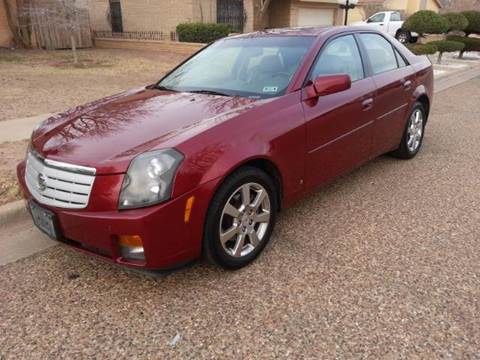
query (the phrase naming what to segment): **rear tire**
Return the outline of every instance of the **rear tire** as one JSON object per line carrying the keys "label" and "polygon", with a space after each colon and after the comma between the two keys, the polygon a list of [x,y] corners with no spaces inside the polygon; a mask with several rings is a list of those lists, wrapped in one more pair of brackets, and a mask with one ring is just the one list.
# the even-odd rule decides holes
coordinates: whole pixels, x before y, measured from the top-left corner
{"label": "rear tire", "polygon": [[390,154],[393,156],[403,159],[410,159],[416,156],[422,147],[425,130],[425,126],[427,119],[426,112],[421,102],[415,102],[415,103],[409,115],[399,148]]}
{"label": "rear tire", "polygon": [[395,37],[400,43],[405,44],[409,43],[411,40],[410,32],[403,30],[399,29],[401,30],[398,30]]}
{"label": "rear tire", "polygon": [[264,171],[254,167],[246,166],[236,171],[225,180],[213,197],[207,214],[203,242],[203,252],[208,261],[223,268],[233,270],[246,266],[260,254],[270,239],[276,219],[276,212],[278,208],[275,184]]}

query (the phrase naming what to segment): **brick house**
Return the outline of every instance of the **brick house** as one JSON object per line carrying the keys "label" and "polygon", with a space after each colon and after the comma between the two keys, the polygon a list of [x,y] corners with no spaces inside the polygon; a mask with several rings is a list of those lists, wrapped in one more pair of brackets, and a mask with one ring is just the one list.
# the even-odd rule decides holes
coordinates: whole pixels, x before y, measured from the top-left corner
{"label": "brick house", "polygon": [[241,31],[247,32],[267,28],[277,27],[342,24],[344,11],[339,9],[339,2],[344,0],[154,0],[89,0],[90,8],[90,20],[94,31],[102,31],[127,32],[156,31],[167,33],[175,31],[176,25],[182,22],[209,22],[230,23],[235,26]]}

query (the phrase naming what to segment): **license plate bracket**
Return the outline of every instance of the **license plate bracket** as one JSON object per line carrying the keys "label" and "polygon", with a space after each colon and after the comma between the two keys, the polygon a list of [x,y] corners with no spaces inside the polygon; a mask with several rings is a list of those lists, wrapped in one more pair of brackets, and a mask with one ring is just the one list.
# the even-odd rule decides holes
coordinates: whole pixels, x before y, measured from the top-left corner
{"label": "license plate bracket", "polygon": [[33,221],[37,228],[43,232],[51,238],[58,241],[61,237],[59,229],[56,215],[51,211],[42,207],[34,202],[30,200],[29,205],[30,211]]}

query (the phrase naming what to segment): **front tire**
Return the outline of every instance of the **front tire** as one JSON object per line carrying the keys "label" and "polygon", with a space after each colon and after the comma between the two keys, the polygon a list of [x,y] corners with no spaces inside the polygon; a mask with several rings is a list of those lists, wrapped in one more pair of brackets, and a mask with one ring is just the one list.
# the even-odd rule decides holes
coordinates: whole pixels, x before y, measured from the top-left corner
{"label": "front tire", "polygon": [[392,153],[393,156],[403,159],[410,159],[416,156],[422,147],[425,130],[425,126],[427,118],[424,107],[421,102],[416,102],[413,107],[409,115],[399,148]]}
{"label": "front tire", "polygon": [[271,178],[262,170],[252,167],[243,167],[228,177],[216,192],[208,210],[204,234],[203,249],[207,260],[224,268],[234,270],[245,266],[254,260],[264,248],[270,239],[274,227],[278,205],[275,186]]}

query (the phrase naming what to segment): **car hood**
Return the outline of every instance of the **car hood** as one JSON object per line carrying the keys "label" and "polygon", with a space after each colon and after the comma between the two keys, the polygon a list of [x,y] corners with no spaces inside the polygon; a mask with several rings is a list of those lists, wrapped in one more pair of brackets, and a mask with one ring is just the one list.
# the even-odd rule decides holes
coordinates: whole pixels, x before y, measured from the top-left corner
{"label": "car hood", "polygon": [[174,147],[198,133],[251,109],[264,101],[245,98],[161,91],[156,89],[142,88],[106,98],[49,118],[32,134],[32,146],[41,155],[50,159],[85,166],[95,167],[98,174],[125,173],[132,158],[140,153],[157,148]]}

